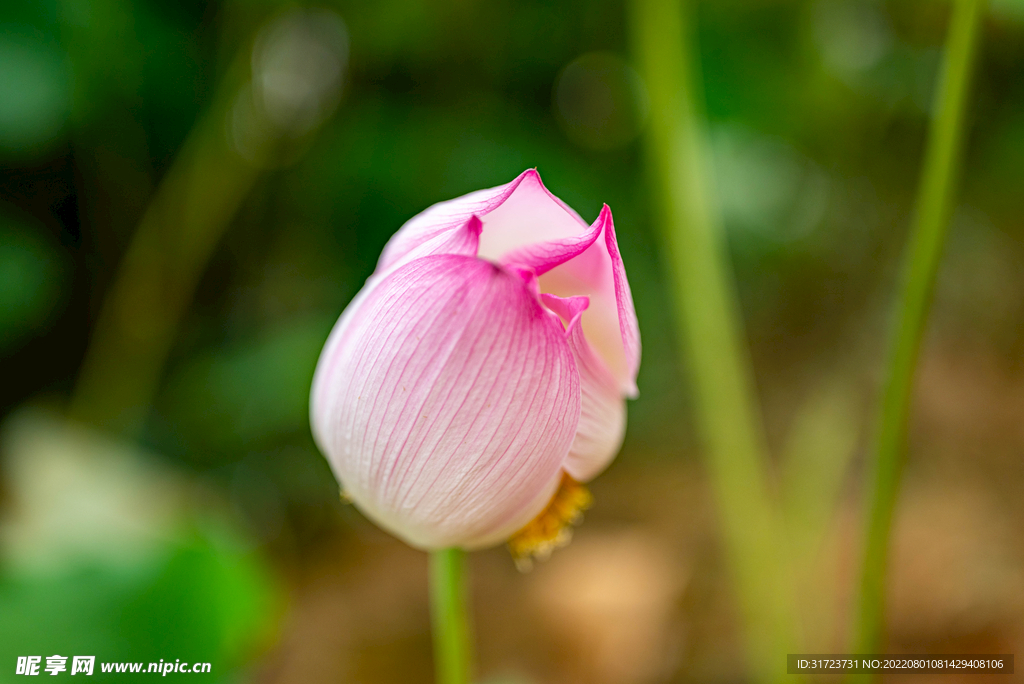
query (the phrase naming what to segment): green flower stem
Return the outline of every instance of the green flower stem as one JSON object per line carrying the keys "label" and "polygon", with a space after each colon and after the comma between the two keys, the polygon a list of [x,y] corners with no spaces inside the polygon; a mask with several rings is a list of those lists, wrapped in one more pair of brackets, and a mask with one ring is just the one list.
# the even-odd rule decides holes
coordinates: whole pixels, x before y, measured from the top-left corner
{"label": "green flower stem", "polygon": [[723,527],[725,550],[735,579],[751,668],[758,681],[777,681],[787,677],[779,664],[795,643],[795,623],[779,517],[769,492],[766,451],[751,367],[744,340],[741,318],[732,280],[724,236],[714,205],[710,171],[706,163],[706,137],[698,103],[702,100],[698,78],[699,71],[683,7],[692,4],[673,0],[633,0],[631,7],[634,51],[647,87],[651,106],[646,140],[650,182],[658,200],[667,279],[675,310],[682,356],[687,359],[694,384],[698,426],[705,446],[709,473]]}
{"label": "green flower stem", "polygon": [[467,601],[465,552],[459,549],[450,548],[431,552],[430,557],[430,594],[436,678],[436,684],[470,684],[471,656]]}
{"label": "green flower stem", "polygon": [[888,373],[882,401],[876,446],[867,488],[866,523],[860,600],[855,635],[854,653],[876,653],[883,645],[883,627],[885,603],[885,582],[890,532],[903,462],[915,370],[952,206],[964,126],[964,112],[984,0],[955,0],[936,98],[914,221],[905,258],[897,324],[891,340]]}
{"label": "green flower stem", "polygon": [[199,280],[221,238],[258,177],[259,170],[236,153],[227,139],[225,122],[243,80],[242,73],[247,66],[248,51],[243,51],[226,75],[207,114],[193,128],[143,216],[102,306],[68,410],[73,419],[132,435],[139,431],[156,389],[179,324],[186,311]]}

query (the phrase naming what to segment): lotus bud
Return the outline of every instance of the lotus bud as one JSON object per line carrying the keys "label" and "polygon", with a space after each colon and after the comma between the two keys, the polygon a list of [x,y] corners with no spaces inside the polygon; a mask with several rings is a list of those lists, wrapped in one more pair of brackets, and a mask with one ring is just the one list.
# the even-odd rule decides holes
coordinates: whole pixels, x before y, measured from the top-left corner
{"label": "lotus bud", "polygon": [[512,182],[434,205],[411,219],[388,241],[373,275],[340,316],[321,353],[311,389],[311,423],[314,436],[349,500],[380,526],[417,548],[482,548],[506,541],[518,563],[527,562],[564,543],[591,498],[583,484],[605,469],[620,449],[625,427],[625,397],[635,397],[641,346],[638,325],[608,206],[591,226],[545,188],[536,170],[527,170]]}

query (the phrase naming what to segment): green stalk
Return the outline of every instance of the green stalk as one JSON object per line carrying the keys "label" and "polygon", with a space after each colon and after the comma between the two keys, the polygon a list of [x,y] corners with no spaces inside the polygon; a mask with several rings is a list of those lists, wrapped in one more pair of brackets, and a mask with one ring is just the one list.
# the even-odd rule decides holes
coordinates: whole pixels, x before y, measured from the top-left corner
{"label": "green stalk", "polygon": [[723,528],[725,548],[736,584],[751,669],[759,682],[785,679],[785,668],[779,665],[795,643],[795,621],[778,514],[770,495],[765,444],[750,361],[747,351],[723,233],[712,199],[711,173],[706,161],[706,137],[699,104],[702,100],[695,51],[681,0],[632,0],[633,47],[650,97],[651,111],[646,138],[649,179],[657,199],[665,253],[664,262],[681,345],[680,354],[687,359],[694,385],[698,425],[705,447],[707,465]]}
{"label": "green stalk", "polygon": [[430,594],[436,678],[436,684],[470,684],[471,656],[466,585],[465,552],[456,547],[430,552]]}
{"label": "green stalk", "polygon": [[[208,109],[193,127],[142,217],[99,312],[68,411],[70,418],[128,435],[139,434],[162,378],[164,367],[196,289],[215,250],[264,170],[301,148],[297,133],[272,122],[256,86],[261,76],[252,70],[255,39],[243,41],[221,80]],[[226,3],[244,13],[243,23],[266,19],[258,8],[254,15],[249,3]]]}
{"label": "green stalk", "polygon": [[874,451],[875,456],[867,489],[867,513],[859,610],[855,631],[854,653],[877,653],[883,645],[883,628],[885,608],[885,583],[890,533],[906,446],[908,421],[915,371],[953,202],[958,163],[962,146],[964,113],[984,0],[955,0],[936,97],[914,220],[904,261],[902,289],[898,306],[898,325],[894,327],[890,345],[889,363]]}
{"label": "green stalk", "polygon": [[244,80],[243,73],[247,68],[248,50],[241,51],[220,85],[209,111],[197,122],[154,195],[139,224],[101,308],[69,407],[70,418],[131,435],[140,432],[180,322],[213,252],[258,177],[259,169],[235,153],[227,137],[225,122]]}

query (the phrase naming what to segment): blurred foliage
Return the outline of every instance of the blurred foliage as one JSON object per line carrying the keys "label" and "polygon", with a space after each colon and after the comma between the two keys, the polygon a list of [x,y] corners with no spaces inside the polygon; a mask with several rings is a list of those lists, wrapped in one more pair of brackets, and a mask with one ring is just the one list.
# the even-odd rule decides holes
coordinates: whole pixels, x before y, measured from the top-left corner
{"label": "blurred foliage", "polygon": [[166,548],[166,556],[148,567],[126,570],[90,566],[58,577],[0,577],[0,596],[5,618],[0,630],[4,663],[14,663],[19,655],[49,655],[96,655],[95,675],[98,682],[124,679],[124,674],[102,674],[99,662],[151,662],[162,658],[214,663],[209,675],[196,675],[197,681],[223,682],[235,680],[239,667],[252,658],[253,634],[267,640],[266,625],[274,616],[267,606],[252,599],[267,592],[267,581],[225,541],[198,533]]}
{"label": "blurred foliage", "polygon": [[0,623],[0,650],[5,663],[26,655],[96,655],[95,677],[111,679],[100,671],[99,662],[180,659],[216,663],[205,681],[232,681],[240,668],[274,636],[280,600],[276,581],[245,540],[216,509],[201,504],[201,497],[174,469],[154,457],[39,412],[23,411],[6,420],[3,437],[7,479],[12,495],[0,533],[4,555],[0,564],[0,601],[5,619]]}
{"label": "blurred foliage", "polygon": [[[229,504],[213,520],[235,520],[261,551],[285,565],[334,530],[344,516],[333,479],[308,434],[307,390],[319,349],[334,319],[369,274],[387,238],[409,217],[436,201],[510,180],[525,168],[538,167],[550,189],[590,220],[606,201],[612,208],[642,327],[644,359],[621,464],[677,457],[693,450],[688,393],[675,355],[636,134],[643,125],[644,93],[627,55],[624,5],[619,0],[519,1],[330,0],[319,4],[337,13],[347,26],[351,54],[336,115],[280,162],[264,165],[213,254],[177,333],[141,441],[178,472],[205,483]],[[871,377],[917,180],[930,97],[949,4],[932,0],[727,0],[699,3],[698,35],[718,191],[773,447],[800,463],[824,441],[834,444],[823,467],[834,490],[851,456],[850,420],[837,417]],[[71,394],[103,298],[154,193],[239,55],[246,55],[260,29],[291,4],[265,0],[7,0],[0,5],[0,409],[5,416],[26,402],[54,403]],[[241,561],[224,538],[198,524],[164,546],[160,559],[131,570],[79,568],[57,576],[6,576],[0,581],[1,641],[16,647],[42,637],[59,650],[55,625],[90,648],[128,660],[133,653],[221,657],[204,635],[229,633],[255,616],[259,601],[203,598],[217,587],[245,588],[267,561]],[[937,323],[948,335],[983,339],[1008,366],[1019,367],[1024,336],[1024,192],[1024,2],[996,0],[986,21],[962,198],[937,299]],[[180,598],[207,609],[154,620]],[[4,504],[17,497],[4,454]],[[792,503],[819,516],[825,504],[816,499]],[[821,388],[838,366],[844,389]]]}

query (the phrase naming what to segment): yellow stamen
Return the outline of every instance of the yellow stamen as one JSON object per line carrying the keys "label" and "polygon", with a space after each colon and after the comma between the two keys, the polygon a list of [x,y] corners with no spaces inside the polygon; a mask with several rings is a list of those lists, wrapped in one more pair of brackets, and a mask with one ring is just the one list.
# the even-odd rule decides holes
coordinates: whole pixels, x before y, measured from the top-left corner
{"label": "yellow stamen", "polygon": [[562,480],[550,503],[540,514],[508,540],[508,546],[517,567],[522,571],[530,570],[534,559],[546,560],[554,550],[568,544],[571,539],[573,526],[582,522],[583,512],[592,504],[592,496],[586,487],[563,472]]}

